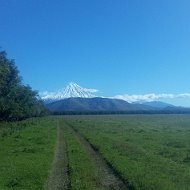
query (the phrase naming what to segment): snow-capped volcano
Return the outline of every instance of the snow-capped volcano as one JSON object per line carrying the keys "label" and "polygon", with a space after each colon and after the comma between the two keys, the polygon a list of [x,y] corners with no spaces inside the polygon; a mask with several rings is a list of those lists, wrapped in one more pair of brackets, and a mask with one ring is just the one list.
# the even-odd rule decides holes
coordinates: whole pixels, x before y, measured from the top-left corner
{"label": "snow-capped volcano", "polygon": [[90,89],[84,88],[73,82],[70,82],[66,87],[62,89],[57,91],[58,92],[44,92],[40,93],[41,98],[45,101],[49,101],[50,102],[63,99],[74,97],[89,98],[96,97],[94,93],[98,91],[99,90],[94,89]]}

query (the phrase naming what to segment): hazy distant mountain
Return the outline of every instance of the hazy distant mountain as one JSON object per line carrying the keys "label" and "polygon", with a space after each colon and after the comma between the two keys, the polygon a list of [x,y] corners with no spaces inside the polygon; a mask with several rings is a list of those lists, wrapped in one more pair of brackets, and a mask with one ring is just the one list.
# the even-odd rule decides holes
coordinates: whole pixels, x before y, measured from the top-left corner
{"label": "hazy distant mountain", "polygon": [[162,109],[169,107],[176,107],[174,105],[159,101],[152,101],[150,102],[144,102],[140,103],[143,105],[147,105],[155,108]]}
{"label": "hazy distant mountain", "polygon": [[190,108],[186,107],[176,106],[169,106],[163,109],[166,110],[167,111],[168,110],[173,111],[176,112],[174,111],[185,112],[190,112]]}
{"label": "hazy distant mountain", "polygon": [[70,98],[61,100],[47,104],[47,106],[50,110],[55,112],[68,111],[126,111],[145,110],[153,110],[153,108],[149,106],[145,105],[137,104],[132,104],[127,102],[123,100],[115,99],[101,98],[95,97],[97,98]]}
{"label": "hazy distant mountain", "polygon": [[92,89],[90,89],[84,88],[73,82],[70,82],[66,87],[62,89],[57,91],[57,92],[48,93],[48,92],[41,93],[41,98],[46,102],[44,103],[48,103],[64,99],[73,97],[90,98],[95,97],[94,93],[98,90]]}

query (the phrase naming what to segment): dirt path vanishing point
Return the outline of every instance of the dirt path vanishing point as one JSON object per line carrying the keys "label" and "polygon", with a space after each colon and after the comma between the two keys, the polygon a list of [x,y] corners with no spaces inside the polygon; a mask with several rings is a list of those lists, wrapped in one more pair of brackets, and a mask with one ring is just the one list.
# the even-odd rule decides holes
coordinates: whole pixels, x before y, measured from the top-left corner
{"label": "dirt path vanishing point", "polygon": [[63,129],[59,126],[59,122],[58,120],[57,137],[56,148],[54,156],[54,160],[52,166],[52,168],[49,175],[48,181],[46,185],[46,189],[49,190],[68,190],[70,185],[69,177],[68,172],[68,161],[67,157],[66,146],[63,136]]}
{"label": "dirt path vanishing point", "polygon": [[118,174],[109,164],[95,148],[95,147],[88,142],[89,141],[82,136],[73,126],[68,123],[67,122],[67,126],[72,130],[73,134],[81,145],[82,145],[91,159],[96,168],[96,177],[95,175],[98,184],[103,187],[102,188],[102,189],[109,190],[131,190],[135,188],[131,185]]}

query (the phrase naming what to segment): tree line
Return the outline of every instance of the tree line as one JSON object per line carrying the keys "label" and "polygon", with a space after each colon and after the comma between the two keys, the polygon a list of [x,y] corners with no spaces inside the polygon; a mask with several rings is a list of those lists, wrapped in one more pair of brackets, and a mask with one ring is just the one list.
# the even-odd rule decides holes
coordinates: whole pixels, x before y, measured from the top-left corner
{"label": "tree line", "polygon": [[16,65],[15,64],[14,60],[8,59],[5,51],[0,51],[0,120],[19,120],[27,118],[32,117],[42,116],[48,113],[47,109],[44,106],[38,95],[37,91],[32,90],[30,86],[26,85],[23,84]]}
{"label": "tree line", "polygon": [[190,114],[190,110],[188,109],[186,110],[139,110],[123,111],[58,111],[50,112],[54,115],[119,115],[136,114]]}

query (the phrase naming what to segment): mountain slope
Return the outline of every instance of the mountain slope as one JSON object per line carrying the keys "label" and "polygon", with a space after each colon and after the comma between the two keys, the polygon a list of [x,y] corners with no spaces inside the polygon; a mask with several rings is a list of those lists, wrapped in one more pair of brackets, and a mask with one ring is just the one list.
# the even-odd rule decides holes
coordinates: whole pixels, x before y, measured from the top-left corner
{"label": "mountain slope", "polygon": [[123,100],[116,99],[100,98],[96,97],[98,98],[71,98],[65,99],[55,102],[51,103],[46,105],[49,110],[54,112],[71,111],[126,111],[145,110],[153,110],[153,108],[149,106],[137,104],[131,104]]}

